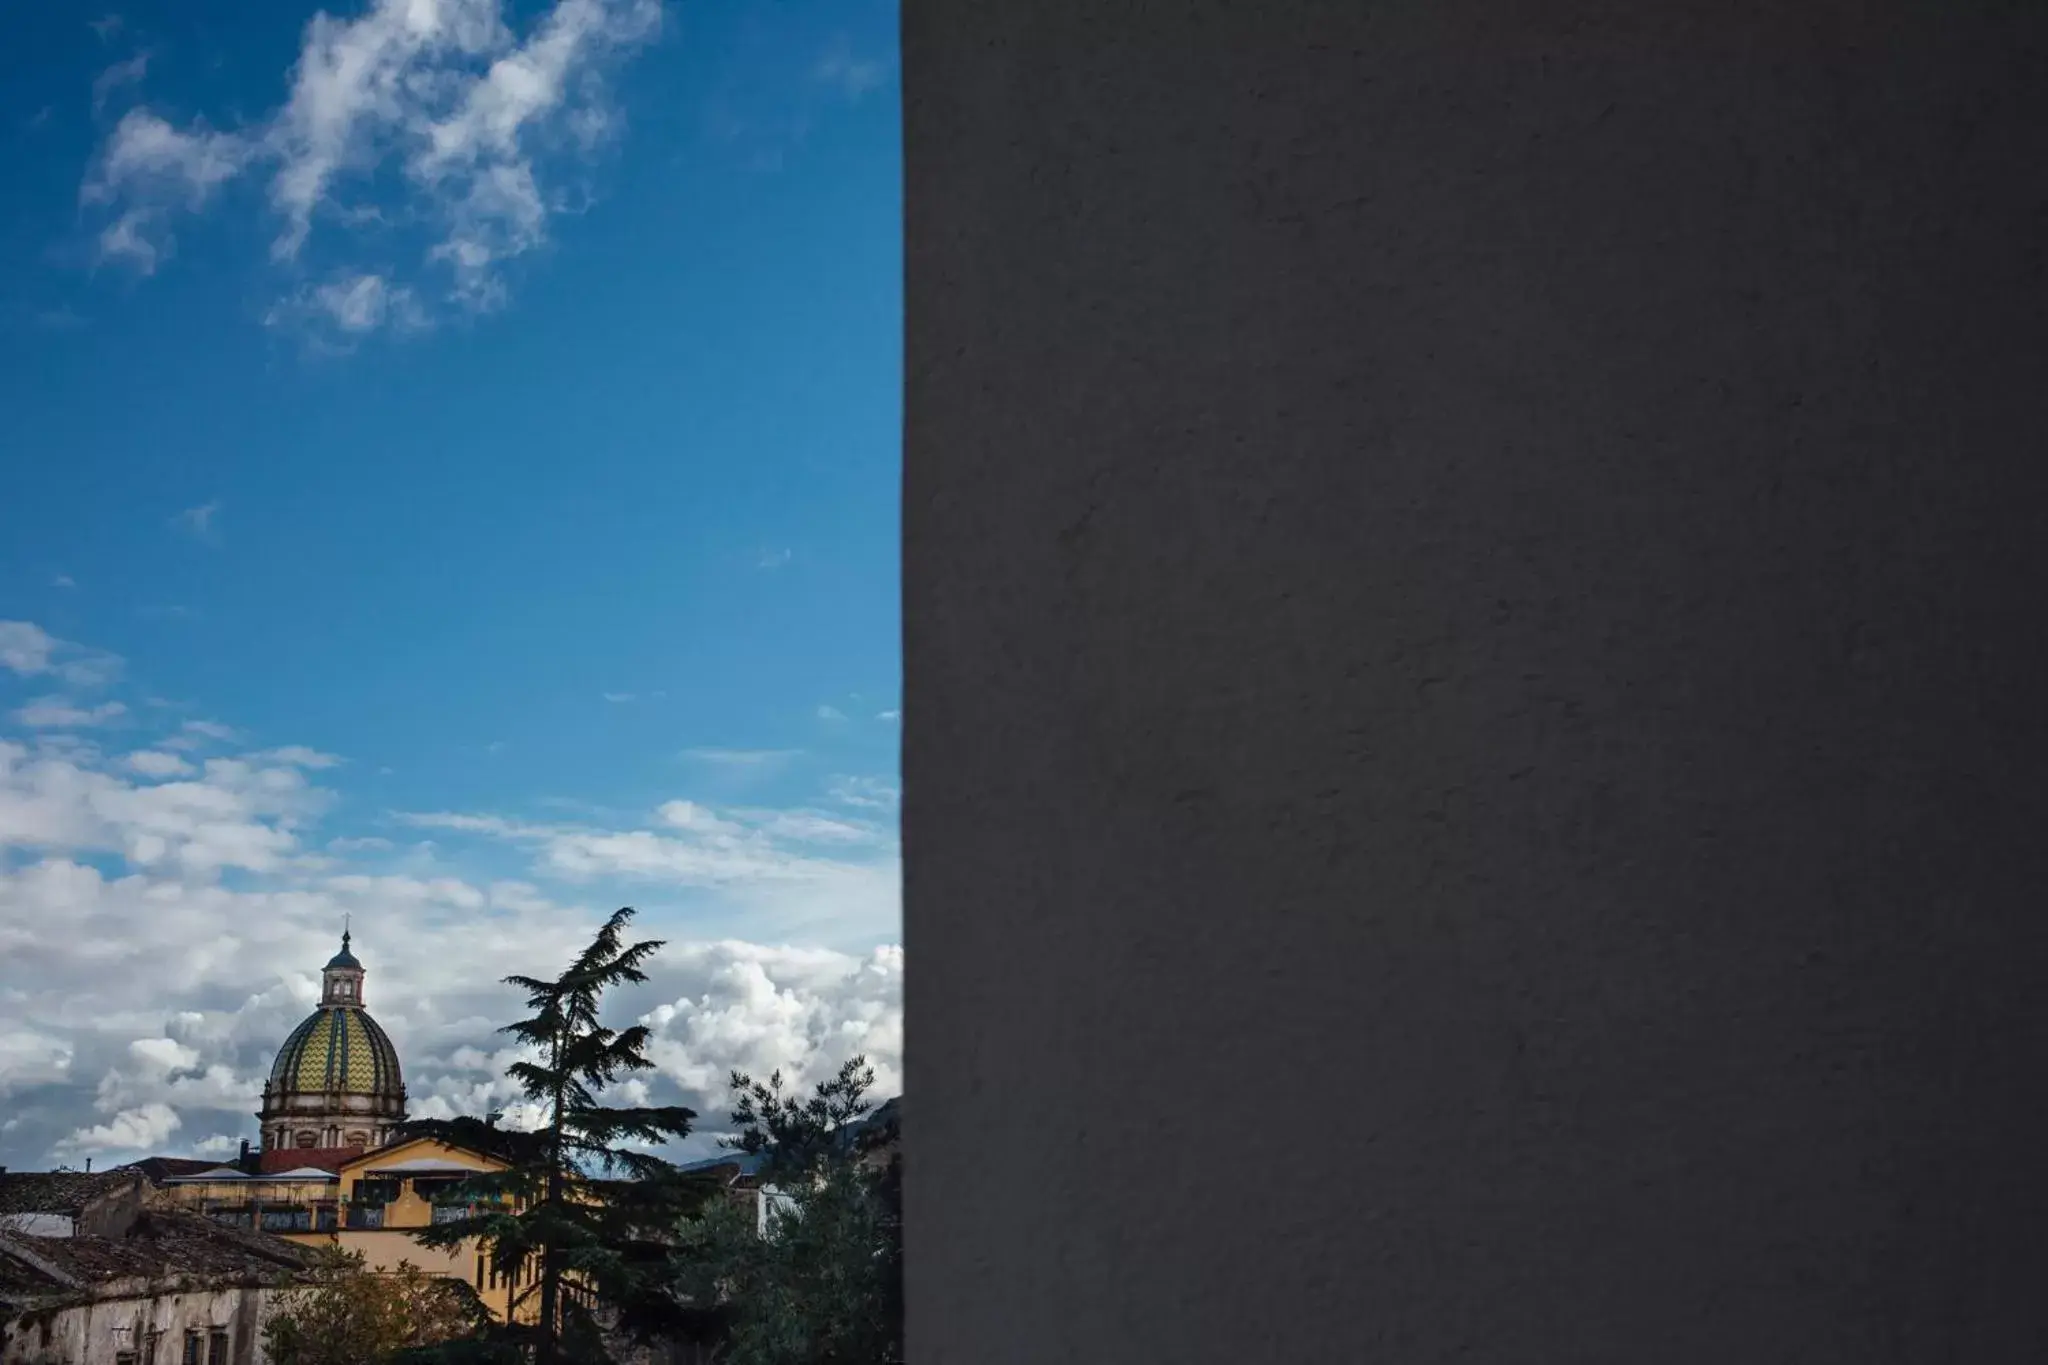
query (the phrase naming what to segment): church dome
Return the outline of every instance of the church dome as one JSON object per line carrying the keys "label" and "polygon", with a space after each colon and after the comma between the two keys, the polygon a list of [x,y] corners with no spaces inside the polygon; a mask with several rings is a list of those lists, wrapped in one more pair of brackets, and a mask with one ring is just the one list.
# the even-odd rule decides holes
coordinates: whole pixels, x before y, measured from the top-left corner
{"label": "church dome", "polygon": [[350,949],[350,935],[344,933],[340,951],[323,967],[320,1006],[293,1030],[280,1048],[263,1091],[261,1121],[264,1169],[314,1162],[352,1150],[360,1151],[389,1141],[405,1118],[406,1099],[396,1047],[364,1007],[365,968]]}
{"label": "church dome", "polygon": [[357,1006],[324,1006],[305,1019],[288,1037],[278,1054],[270,1076],[272,1088],[283,1091],[380,1095],[396,1095],[403,1091],[398,1055],[387,1035],[364,1008]]}

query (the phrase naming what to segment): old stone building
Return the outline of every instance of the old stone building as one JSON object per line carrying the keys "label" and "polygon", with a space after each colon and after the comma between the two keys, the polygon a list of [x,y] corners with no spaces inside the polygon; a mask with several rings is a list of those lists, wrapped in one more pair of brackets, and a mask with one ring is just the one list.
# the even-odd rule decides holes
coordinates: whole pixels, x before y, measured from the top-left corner
{"label": "old stone building", "polygon": [[310,1252],[271,1236],[226,1228],[187,1210],[151,1205],[141,1171],[129,1170],[90,1175],[67,1172],[0,1175],[0,1365],[268,1365],[260,1336],[263,1318],[273,1293],[298,1281],[310,1263]]}

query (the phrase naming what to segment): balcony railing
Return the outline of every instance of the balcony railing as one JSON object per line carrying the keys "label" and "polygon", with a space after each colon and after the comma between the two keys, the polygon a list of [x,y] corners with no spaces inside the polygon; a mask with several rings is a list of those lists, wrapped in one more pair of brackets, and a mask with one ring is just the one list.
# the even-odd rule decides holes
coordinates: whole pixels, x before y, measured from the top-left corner
{"label": "balcony railing", "polygon": [[501,1199],[485,1199],[471,1202],[438,1203],[433,1206],[432,1221],[437,1224],[455,1222],[474,1217],[482,1217],[492,1213],[506,1211],[510,1206],[509,1202]]}
{"label": "balcony railing", "polygon": [[384,1208],[380,1206],[352,1206],[347,1210],[345,1224],[349,1230],[374,1230],[384,1227]]}
{"label": "balcony railing", "polygon": [[306,1205],[244,1203],[240,1204],[215,1204],[203,1209],[204,1216],[218,1224],[245,1230],[257,1230],[275,1233],[305,1232],[314,1230],[316,1222],[332,1227],[332,1211]]}

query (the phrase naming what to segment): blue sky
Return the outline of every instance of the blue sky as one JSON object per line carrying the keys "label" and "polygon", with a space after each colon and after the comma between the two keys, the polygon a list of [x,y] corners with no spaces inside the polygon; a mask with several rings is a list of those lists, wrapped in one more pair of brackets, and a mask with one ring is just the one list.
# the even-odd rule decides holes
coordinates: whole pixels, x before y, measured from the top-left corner
{"label": "blue sky", "polygon": [[[448,1001],[473,988],[421,965],[484,922],[537,950],[565,946],[599,907],[640,904],[652,932],[729,952],[663,1001],[761,994],[741,961],[763,964],[773,998],[865,971],[894,943],[900,268],[895,6],[858,0],[656,6],[653,0],[418,0],[253,8],[209,1],[20,11],[0,52],[0,137],[10,168],[0,280],[0,442],[9,476],[0,521],[0,934],[38,982],[0,970],[0,1032],[34,1019],[43,1043],[0,1050],[0,1098],[43,1105],[36,1136],[0,1140],[115,1153],[126,1136],[200,1138],[206,1102],[233,1114],[274,1023],[249,998],[290,1015],[339,913],[355,914],[377,997],[378,947],[423,958],[385,972],[387,1010],[445,1062],[462,1050]],[[188,914],[180,957],[138,981],[85,985],[48,918],[115,932],[150,908]],[[119,988],[123,1009],[51,1011],[56,981],[75,992]],[[194,957],[188,937],[207,922],[237,950]],[[893,976],[846,1008],[889,1014]],[[152,1092],[136,1057],[176,1056]],[[217,1064],[229,1072],[204,1094],[177,1086]],[[846,1023],[822,1005],[805,1047]]]}

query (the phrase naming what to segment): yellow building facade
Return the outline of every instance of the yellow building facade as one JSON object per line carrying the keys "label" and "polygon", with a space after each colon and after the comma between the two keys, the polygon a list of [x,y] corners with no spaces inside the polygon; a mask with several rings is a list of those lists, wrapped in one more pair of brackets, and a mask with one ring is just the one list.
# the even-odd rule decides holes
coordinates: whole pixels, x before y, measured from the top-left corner
{"label": "yellow building facade", "polygon": [[333,1247],[360,1254],[371,1271],[394,1271],[407,1262],[427,1273],[467,1281],[498,1320],[506,1320],[516,1294],[530,1280],[526,1267],[495,1267],[473,1238],[450,1250],[422,1246],[412,1234],[437,1222],[457,1220],[481,1210],[452,1198],[457,1187],[474,1176],[504,1170],[504,1164],[490,1157],[425,1138],[398,1141],[359,1155],[332,1172],[313,1169],[251,1175],[227,1167],[165,1179],[156,1198],[195,1211],[226,1225],[269,1232],[300,1245]]}
{"label": "yellow building facade", "polygon": [[340,1167],[334,1187],[338,1214],[327,1227],[282,1234],[299,1244],[332,1246],[363,1255],[367,1268],[388,1272],[408,1263],[432,1274],[468,1281],[496,1318],[506,1321],[515,1295],[526,1282],[525,1267],[496,1267],[473,1238],[450,1250],[422,1246],[411,1233],[440,1221],[457,1221],[482,1211],[475,1206],[450,1200],[455,1189],[469,1178],[507,1169],[501,1161],[426,1138],[396,1142],[364,1154]]}

